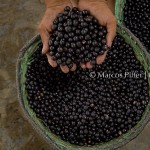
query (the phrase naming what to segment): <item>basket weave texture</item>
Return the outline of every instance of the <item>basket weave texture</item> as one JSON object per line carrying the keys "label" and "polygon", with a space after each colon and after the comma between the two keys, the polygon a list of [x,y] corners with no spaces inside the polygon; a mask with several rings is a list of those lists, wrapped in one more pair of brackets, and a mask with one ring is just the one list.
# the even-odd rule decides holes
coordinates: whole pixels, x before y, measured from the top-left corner
{"label": "basket weave texture", "polygon": [[124,9],[126,1],[127,0],[116,0],[115,3],[115,15],[117,19],[118,23],[119,24],[123,24],[124,22]]}

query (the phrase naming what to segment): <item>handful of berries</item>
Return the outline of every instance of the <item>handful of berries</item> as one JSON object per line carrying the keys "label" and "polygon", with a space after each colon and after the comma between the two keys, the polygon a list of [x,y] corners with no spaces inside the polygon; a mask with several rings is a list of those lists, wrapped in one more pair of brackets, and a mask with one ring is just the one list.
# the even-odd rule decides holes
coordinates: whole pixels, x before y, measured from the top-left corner
{"label": "handful of berries", "polygon": [[92,16],[90,14],[87,10],[80,11],[75,6],[71,11],[71,9],[68,5],[64,10],[64,12],[59,14],[56,18],[53,23],[52,29],[52,33],[49,40],[49,44],[50,50],[49,52],[52,57],[52,59],[56,61],[59,65],[65,66],[66,65],[70,69],[72,68],[74,63],[77,64],[89,62],[93,65],[96,63],[96,57],[100,55],[103,55],[106,50],[108,50],[108,48],[106,44],[106,32],[107,34],[105,27],[101,26],[96,19]]}

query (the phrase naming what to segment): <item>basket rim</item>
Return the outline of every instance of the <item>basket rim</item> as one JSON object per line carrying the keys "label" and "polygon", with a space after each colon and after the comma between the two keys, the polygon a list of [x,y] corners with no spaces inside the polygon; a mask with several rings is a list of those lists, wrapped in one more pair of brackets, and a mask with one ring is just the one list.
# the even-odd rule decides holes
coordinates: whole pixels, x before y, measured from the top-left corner
{"label": "basket rim", "polygon": [[115,0],[115,15],[117,19],[118,24],[122,25],[124,22],[124,15],[123,11],[125,6],[126,0]]}

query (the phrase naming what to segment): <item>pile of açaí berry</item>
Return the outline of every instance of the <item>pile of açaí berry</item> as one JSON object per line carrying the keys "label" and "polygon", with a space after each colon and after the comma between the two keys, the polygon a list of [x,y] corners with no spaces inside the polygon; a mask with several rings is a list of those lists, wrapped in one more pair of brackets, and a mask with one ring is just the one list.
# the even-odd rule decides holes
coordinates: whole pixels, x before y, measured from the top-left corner
{"label": "pile of a\u00e7a\u00ed berry", "polygon": [[124,11],[124,22],[126,27],[131,30],[131,31],[142,43],[146,48],[149,53],[150,53],[150,4],[149,0],[131,0],[126,0]]}
{"label": "pile of a\u00e7a\u00ed berry", "polygon": [[90,15],[88,11],[84,10],[85,11],[80,11],[76,8],[71,9],[70,11],[70,7],[66,7],[63,13],[59,14],[54,21],[54,23],[52,27],[52,34],[49,41],[50,49],[50,54],[52,57],[58,64],[63,66],[66,65],[71,69],[73,65],[74,62],[76,64],[81,63],[85,63],[90,61],[93,66],[95,63],[96,57],[99,55],[103,55],[106,50],[108,50],[108,48],[106,45],[106,29],[102,26],[99,25],[97,20],[92,16]]}

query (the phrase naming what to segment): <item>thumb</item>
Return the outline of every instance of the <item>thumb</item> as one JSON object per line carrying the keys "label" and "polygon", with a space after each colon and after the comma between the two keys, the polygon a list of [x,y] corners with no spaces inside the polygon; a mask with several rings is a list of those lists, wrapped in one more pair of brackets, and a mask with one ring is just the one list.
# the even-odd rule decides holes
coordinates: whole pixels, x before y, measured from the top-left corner
{"label": "thumb", "polygon": [[117,23],[115,18],[112,20],[107,22],[106,26],[107,30],[106,40],[107,42],[107,46],[110,48],[112,44],[114,37],[115,39],[116,31],[116,25]]}
{"label": "thumb", "polygon": [[39,28],[39,30],[42,41],[43,44],[42,53],[45,54],[48,52],[49,48],[48,42],[49,40],[49,32],[45,29],[41,28],[43,29]]}

